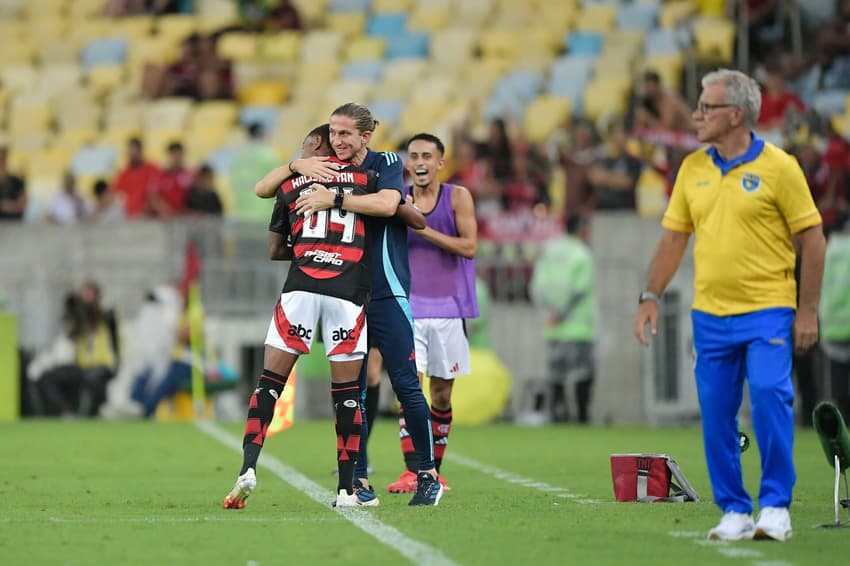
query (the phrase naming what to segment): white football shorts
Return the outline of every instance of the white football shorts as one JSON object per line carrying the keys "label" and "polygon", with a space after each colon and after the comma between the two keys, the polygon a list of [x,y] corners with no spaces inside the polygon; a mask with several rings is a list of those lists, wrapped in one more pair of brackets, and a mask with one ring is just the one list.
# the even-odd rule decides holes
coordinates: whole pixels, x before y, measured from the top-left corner
{"label": "white football shorts", "polygon": [[461,375],[468,375],[470,371],[470,357],[469,344],[463,326],[463,319],[457,318],[425,318],[414,320],[416,361],[417,371],[424,374],[445,379],[452,379]]}
{"label": "white football shorts", "polygon": [[365,308],[340,298],[302,291],[295,291],[282,294],[280,300],[276,306],[264,344],[298,355],[309,353],[314,339],[317,323],[321,320],[322,336],[329,361],[341,362],[362,359],[367,349],[367,331]]}

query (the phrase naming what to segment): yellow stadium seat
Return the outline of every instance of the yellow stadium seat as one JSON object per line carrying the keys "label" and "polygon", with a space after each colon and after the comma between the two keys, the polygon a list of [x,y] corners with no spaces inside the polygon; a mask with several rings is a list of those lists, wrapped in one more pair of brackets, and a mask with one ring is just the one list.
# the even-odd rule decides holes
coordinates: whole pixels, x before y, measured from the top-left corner
{"label": "yellow stadium seat", "polygon": [[73,153],[78,150],[87,145],[99,142],[101,138],[101,131],[96,128],[75,128],[67,130],[61,130],[54,141],[52,147],[69,151]]}
{"label": "yellow stadium seat", "polygon": [[[8,167],[10,171],[22,171],[26,170],[27,162],[31,153],[29,150],[17,149],[12,142],[15,141],[4,137],[3,142],[8,148],[8,158],[7,156]],[[36,151],[41,148],[37,148]]]}
{"label": "yellow stadium seat", "polygon": [[241,104],[246,105],[254,105],[273,106],[281,104],[286,99],[288,92],[288,84],[281,81],[265,80],[248,83],[238,89],[238,98]]}
{"label": "yellow stadium seat", "polygon": [[17,133],[10,129],[9,131],[11,144],[11,148],[17,151],[27,152],[31,154],[47,147],[54,137],[54,133],[46,129],[34,130],[29,130]]}
{"label": "yellow stadium seat", "polygon": [[354,80],[346,81],[341,80],[329,85],[324,94],[324,99],[332,109],[351,100],[367,106],[371,99],[374,86],[371,82]]}
{"label": "yellow stadium seat", "polygon": [[559,127],[563,125],[569,120],[572,109],[570,100],[565,98],[559,98],[547,96],[543,96],[534,100],[526,106],[523,121],[523,132],[528,141],[535,143],[542,143]]}
{"label": "yellow stadium seat", "polygon": [[102,106],[91,101],[87,103],[78,103],[73,106],[66,104],[64,97],[59,103],[55,104],[55,119],[58,127],[63,130],[82,128],[86,129],[99,127],[103,111]]}
{"label": "yellow stadium seat", "polygon": [[301,49],[301,57],[302,61],[310,61],[336,59],[340,53],[343,37],[341,33],[330,30],[314,30],[309,32],[304,36]]}
{"label": "yellow stadium seat", "polygon": [[16,136],[49,130],[53,115],[53,107],[50,102],[49,96],[45,94],[17,94],[9,106],[9,116],[8,129],[10,135]]}
{"label": "yellow stadium seat", "polygon": [[384,68],[384,77],[379,92],[393,94],[399,91],[406,91],[418,83],[419,78],[428,73],[430,66],[426,61],[415,59],[396,59],[387,63]]}
{"label": "yellow stadium seat", "polygon": [[434,8],[426,7],[417,10],[412,13],[408,21],[408,29],[415,31],[426,31],[434,33],[446,28],[449,23],[452,11],[448,8]]}
{"label": "yellow stadium seat", "polygon": [[258,55],[258,43],[256,34],[245,32],[228,32],[221,37],[218,42],[217,52],[222,58],[238,61],[255,59]]}
{"label": "yellow stadium seat", "polygon": [[293,92],[302,90],[302,89],[312,90],[313,96],[327,85],[336,80],[339,75],[340,69],[340,64],[339,60],[333,59],[322,59],[314,61],[305,61],[301,62],[295,73],[293,85]]}
{"label": "yellow stadium seat", "polygon": [[412,0],[371,0],[371,8],[374,13],[396,12],[410,12],[413,3]]}
{"label": "yellow stadium seat", "polygon": [[140,126],[134,127],[125,127],[117,126],[117,127],[105,129],[99,136],[99,143],[114,147],[118,153],[118,163],[126,163],[126,146],[129,140],[133,138],[141,138],[141,130]]}
{"label": "yellow stadium seat", "polygon": [[303,26],[309,29],[320,27],[326,14],[328,13],[327,6],[328,0],[293,0],[293,4],[297,7]]}
{"label": "yellow stadium seat", "polygon": [[178,43],[174,38],[159,36],[151,36],[143,38],[137,38],[132,41],[127,56],[127,62],[129,69],[141,69],[146,63],[159,64],[164,64],[176,58],[179,52]]}
{"label": "yellow stadium seat", "polygon": [[576,23],[576,29],[580,31],[599,32],[605,32],[613,29],[616,17],[617,7],[611,4],[589,4],[579,14]]}
{"label": "yellow stadium seat", "polygon": [[110,92],[125,80],[125,76],[124,67],[120,65],[105,65],[101,66],[97,66],[87,69],[86,76],[87,83],[96,96],[100,97]]}
{"label": "yellow stadium seat", "polygon": [[28,179],[33,173],[44,172],[52,172],[62,174],[68,170],[72,156],[67,149],[52,147],[43,149],[33,153],[27,161]]}
{"label": "yellow stadium seat", "polygon": [[67,12],[69,0],[39,0],[37,1],[29,1],[24,3],[23,8],[22,15],[25,19],[36,20],[53,17],[63,17]]}
{"label": "yellow stadium seat", "polygon": [[696,12],[697,7],[693,1],[689,0],[676,0],[662,3],[659,13],[659,25],[664,28],[671,28],[677,26],[683,20]]}
{"label": "yellow stadium seat", "polygon": [[599,79],[595,78],[586,85],[583,95],[583,115],[593,121],[608,115],[625,116],[628,97],[628,86],[631,77],[625,77],[626,87],[624,87],[611,77],[607,79]]}
{"label": "yellow stadium seat", "polygon": [[38,72],[34,66],[30,65],[11,65],[0,70],[0,82],[7,91],[11,92],[28,91],[34,88],[38,81]]}
{"label": "yellow stadium seat", "polygon": [[140,131],[143,123],[143,119],[146,109],[146,104],[141,102],[130,103],[122,102],[117,102],[109,106],[106,117],[106,128],[109,130],[126,130]]}
{"label": "yellow stadium seat", "polygon": [[495,11],[494,1],[490,0],[467,0],[456,3],[454,7],[453,20],[456,24],[467,26],[480,27],[484,26],[491,18]]}
{"label": "yellow stadium seat", "polygon": [[717,18],[699,18],[693,27],[694,40],[697,60],[704,64],[725,64],[732,61],[735,41],[735,25],[729,20]]}
{"label": "yellow stadium seat", "polygon": [[36,21],[29,21],[27,24],[27,35],[30,41],[35,45],[39,45],[47,42],[66,37],[69,25],[67,20],[55,18],[49,19],[40,19]]}
{"label": "yellow stadium seat", "polygon": [[66,39],[71,44],[79,51],[89,42],[100,38],[117,36],[117,32],[115,32],[116,21],[110,18],[102,17],[91,17],[86,19],[72,22],[68,30]]}
{"label": "yellow stadium seat", "polygon": [[233,127],[228,127],[210,124],[188,130],[186,138],[186,158],[190,166],[199,166],[214,152],[225,145]]}
{"label": "yellow stadium seat", "polygon": [[620,51],[625,50],[633,52],[638,52],[642,51],[643,45],[646,35],[646,31],[641,29],[626,29],[624,30],[618,30],[614,33],[610,33],[606,36],[603,47],[603,53],[612,50]]}
{"label": "yellow stadium seat", "polygon": [[397,134],[401,135],[395,139],[401,139],[415,134],[419,132],[431,130],[433,126],[442,120],[447,110],[446,104],[440,102],[424,101],[417,101],[409,103],[402,114]]}
{"label": "yellow stadium seat", "polygon": [[196,32],[198,27],[198,20],[193,15],[183,14],[166,14],[158,18],[156,24],[156,34],[162,37],[167,37],[173,40],[181,40]]}
{"label": "yellow stadium seat", "polygon": [[155,163],[161,164],[165,162],[167,158],[167,146],[174,142],[185,143],[186,134],[185,130],[167,127],[144,130],[141,137],[143,144],[146,157]]}
{"label": "yellow stadium seat", "polygon": [[641,71],[652,70],[658,73],[664,85],[677,92],[681,91],[682,71],[684,64],[684,55],[681,53],[671,53],[669,54],[657,54],[646,56],[641,66]]}
{"label": "yellow stadium seat", "polygon": [[8,47],[15,46],[23,42],[28,42],[28,36],[26,28],[22,26],[19,20],[15,19],[5,19],[0,16],[0,37],[3,37],[3,46],[4,50]]}
{"label": "yellow stadium seat", "polygon": [[472,28],[462,27],[450,27],[433,33],[430,49],[430,58],[442,67],[456,67],[465,65],[472,58],[478,39],[478,35]]}
{"label": "yellow stadium seat", "polygon": [[149,103],[148,104],[143,117],[143,125],[145,130],[155,129],[176,130],[181,130],[186,126],[191,108],[193,103],[190,99],[174,97],[175,98],[162,98]]}
{"label": "yellow stadium seat", "polygon": [[542,0],[536,7],[536,11],[539,16],[541,21],[558,29],[565,31],[573,27],[578,15],[578,10],[575,3],[568,0],[553,2],[546,0]]}
{"label": "yellow stadium seat", "polygon": [[446,104],[453,102],[456,98],[458,86],[458,82],[454,77],[441,75],[435,75],[422,82],[423,85],[428,85],[418,89],[414,87],[409,97],[411,101],[427,100],[440,101]]}
{"label": "yellow stadium seat", "polygon": [[71,18],[83,20],[95,16],[102,15],[105,4],[103,0],[74,0],[69,3],[68,10],[68,14]]}
{"label": "yellow stadium seat", "polygon": [[523,48],[520,53],[520,57],[524,57],[528,55],[554,57],[563,50],[564,46],[565,34],[562,29],[547,25],[535,24],[530,24],[521,28],[521,32],[527,39]]}
{"label": "yellow stadium seat", "polygon": [[39,92],[49,97],[60,95],[64,90],[74,88],[82,83],[82,68],[76,63],[68,64],[54,64],[43,66],[40,74],[37,88]]}
{"label": "yellow stadium seat", "polygon": [[365,28],[366,20],[366,14],[362,12],[331,12],[325,18],[325,28],[341,34],[347,38],[352,38],[362,36]]}
{"label": "yellow stadium seat", "polygon": [[7,66],[22,65],[30,66],[34,61],[35,55],[35,50],[32,44],[28,40],[22,39],[15,39],[13,38],[0,49],[0,69]]}
{"label": "yellow stadium seat", "polygon": [[37,51],[39,61],[41,65],[50,65],[66,63],[73,63],[78,64],[80,52],[80,48],[71,41],[60,39],[45,42],[40,44]]}
{"label": "yellow stadium seat", "polygon": [[297,32],[286,31],[263,37],[260,46],[260,53],[264,59],[280,62],[293,62],[297,61],[301,43],[301,35]]}
{"label": "yellow stadium seat", "polygon": [[[313,117],[310,112],[310,107],[292,103],[281,106],[278,119],[278,128],[282,131],[293,131],[298,132],[302,137],[309,130],[318,125],[319,122],[314,123]],[[326,122],[330,116],[325,116],[322,122]]]}
{"label": "yellow stadium seat", "polygon": [[519,29],[499,27],[494,27],[483,30],[479,41],[482,57],[493,58],[503,58],[511,60],[515,59],[524,48],[525,38]]}
{"label": "yellow stadium seat", "polygon": [[224,29],[239,25],[239,20],[238,15],[230,15],[223,13],[221,14],[210,14],[208,15],[198,14],[197,21],[197,31],[201,34],[212,34]]}
{"label": "yellow stadium seat", "polygon": [[238,107],[237,103],[229,101],[209,101],[196,104],[192,110],[189,119],[189,127],[195,129],[202,125],[212,124],[230,127],[235,125],[238,115]]}
{"label": "yellow stadium seat", "polygon": [[130,40],[148,37],[153,33],[155,22],[153,16],[141,15],[124,17],[114,20],[109,36],[114,37],[120,37]]}
{"label": "yellow stadium seat", "polygon": [[345,43],[344,48],[344,57],[346,61],[367,60],[378,60],[383,59],[386,45],[384,39],[379,37],[374,37],[361,36],[352,39]]}

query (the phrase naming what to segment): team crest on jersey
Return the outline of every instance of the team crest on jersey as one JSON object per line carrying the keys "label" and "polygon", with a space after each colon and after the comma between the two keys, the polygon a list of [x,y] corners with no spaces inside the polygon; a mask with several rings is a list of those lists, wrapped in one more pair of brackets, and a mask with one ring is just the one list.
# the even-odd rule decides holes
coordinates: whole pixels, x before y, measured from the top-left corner
{"label": "team crest on jersey", "polygon": [[761,180],[760,176],[752,173],[745,173],[742,175],[741,184],[743,189],[747,192],[754,192],[760,188]]}

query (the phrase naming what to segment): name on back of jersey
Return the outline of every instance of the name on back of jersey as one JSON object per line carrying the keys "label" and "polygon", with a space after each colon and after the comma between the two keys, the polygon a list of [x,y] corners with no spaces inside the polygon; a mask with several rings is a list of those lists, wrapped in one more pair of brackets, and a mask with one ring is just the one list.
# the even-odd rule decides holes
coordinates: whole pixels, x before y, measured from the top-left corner
{"label": "name on back of jersey", "polygon": [[[341,172],[336,175],[331,182],[334,183],[355,183],[355,172]],[[292,184],[293,188],[298,188],[308,183],[321,183],[323,182],[310,176],[303,176],[292,179]]]}

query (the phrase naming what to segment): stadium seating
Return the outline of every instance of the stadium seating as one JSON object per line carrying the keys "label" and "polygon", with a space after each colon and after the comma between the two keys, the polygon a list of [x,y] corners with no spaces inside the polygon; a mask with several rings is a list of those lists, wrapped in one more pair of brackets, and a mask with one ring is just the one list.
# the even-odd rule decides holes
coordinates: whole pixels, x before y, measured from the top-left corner
{"label": "stadium seating", "polygon": [[405,32],[407,26],[408,14],[400,12],[386,12],[372,15],[366,26],[366,34],[370,36],[389,37],[402,34]]}
{"label": "stadium seating", "polygon": [[394,35],[387,38],[386,55],[388,59],[409,58],[419,58],[428,57],[429,35],[425,33],[406,33],[398,35]]}
{"label": "stadium seating", "polygon": [[346,43],[344,47],[344,57],[346,61],[365,60],[378,60],[383,59],[385,52],[385,38],[361,36],[353,39]]}
{"label": "stadium seating", "polygon": [[701,63],[706,65],[727,64],[732,61],[735,41],[735,27],[733,23],[725,19],[717,18],[700,18],[693,24],[693,31],[697,60]]}

